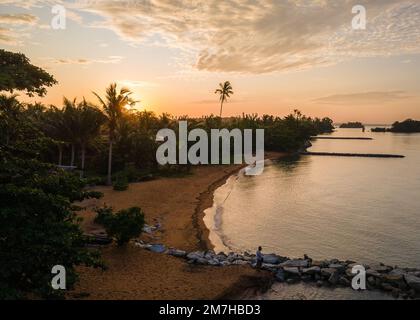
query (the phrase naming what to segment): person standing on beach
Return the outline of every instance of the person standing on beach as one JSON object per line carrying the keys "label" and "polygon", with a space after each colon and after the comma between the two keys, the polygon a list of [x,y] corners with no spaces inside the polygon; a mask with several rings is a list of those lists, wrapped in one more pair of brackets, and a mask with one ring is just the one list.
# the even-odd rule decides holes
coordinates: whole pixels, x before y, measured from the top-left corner
{"label": "person standing on beach", "polygon": [[256,253],[256,267],[257,269],[261,269],[263,261],[262,247],[260,247],[262,246],[258,247],[258,249]]}

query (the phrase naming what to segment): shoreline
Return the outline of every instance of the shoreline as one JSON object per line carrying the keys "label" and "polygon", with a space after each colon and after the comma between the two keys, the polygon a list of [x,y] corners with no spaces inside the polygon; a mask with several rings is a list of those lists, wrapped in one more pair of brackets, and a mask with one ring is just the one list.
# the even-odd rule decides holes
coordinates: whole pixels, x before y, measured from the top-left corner
{"label": "shoreline", "polygon": [[[225,268],[216,268],[209,266],[193,266],[172,256],[156,254],[131,243],[120,249],[113,244],[98,248],[108,268],[105,272],[94,268],[78,267],[80,279],[74,290],[68,293],[68,299],[90,299],[95,300],[118,299],[141,300],[202,300],[233,299],[241,296],[243,291],[251,290],[268,289],[273,279],[268,271],[258,271],[243,265],[236,265]],[[208,250],[214,248],[209,238],[209,231],[204,222],[204,210],[213,206],[214,191],[225,183],[227,179],[247,165],[228,165],[226,166],[204,166],[194,167],[190,176],[171,178],[162,178],[147,182],[131,184],[128,190],[123,192],[114,191],[111,187],[99,186],[92,189],[104,193],[104,198],[86,200],[81,205],[87,208],[78,215],[83,218],[81,226],[86,234],[104,234],[104,228],[93,223],[96,214],[93,209],[105,204],[119,210],[138,205],[144,210],[147,224],[151,225],[157,222],[163,227],[152,234],[143,233],[140,239],[147,242],[164,244],[167,248],[175,248],[187,251]],[[266,159],[280,158],[287,155],[283,153],[267,153]]]}
{"label": "shoreline", "polygon": [[[211,232],[204,219],[207,210],[214,207],[215,191],[245,167],[245,165],[195,167],[191,176],[180,178],[164,178],[145,183],[131,184],[129,190],[124,192],[116,192],[108,187],[96,187],[105,194],[101,201],[94,200],[87,201],[83,204],[92,208],[102,201],[118,210],[132,206],[140,206],[145,209],[147,223],[154,221],[163,222],[164,228],[155,232],[143,234],[141,238],[125,247],[118,248],[113,244],[99,248],[110,270],[102,271],[79,267],[81,281],[67,297],[74,299],[185,300],[232,300],[260,296],[269,290],[275,281],[291,283],[315,281],[317,286],[347,285],[352,282],[349,269],[352,263],[335,259],[319,261],[295,259],[291,259],[274,255],[277,262],[265,264],[261,271],[250,267],[251,261],[248,252],[243,255],[232,253],[220,259],[213,250],[214,246],[209,236]],[[417,286],[419,270],[397,269],[381,265],[372,267],[367,266],[370,286],[397,294],[406,288],[411,280],[411,286]],[[103,232],[100,227],[93,224],[94,215],[92,211],[81,215],[86,219],[81,227],[87,232]],[[162,244],[165,248],[166,254],[153,253],[150,249],[152,244]],[[289,154],[276,154],[267,156],[266,160],[281,159]],[[184,252],[183,256],[172,254],[171,250]],[[415,294],[402,292],[406,296]]]}

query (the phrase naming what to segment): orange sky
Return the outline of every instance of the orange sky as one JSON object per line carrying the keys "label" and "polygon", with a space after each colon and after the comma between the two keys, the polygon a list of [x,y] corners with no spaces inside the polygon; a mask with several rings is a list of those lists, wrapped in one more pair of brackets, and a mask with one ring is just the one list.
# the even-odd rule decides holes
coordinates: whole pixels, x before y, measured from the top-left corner
{"label": "orange sky", "polygon": [[[367,24],[366,30],[354,30],[351,26],[353,17],[352,8],[358,1],[306,0],[272,1],[257,0],[253,2],[242,0],[220,1],[182,0],[176,3],[166,0],[140,1],[18,1],[0,0],[0,45],[7,50],[24,52],[35,64],[47,69],[60,83],[50,90],[42,102],[60,105],[63,96],[94,99],[91,91],[102,93],[108,84],[115,81],[132,89],[141,101],[137,108],[180,115],[198,116],[218,112],[218,97],[213,93],[219,82],[228,80],[232,82],[235,94],[225,107],[224,116],[250,113],[284,115],[296,108],[311,116],[329,116],[337,122],[358,121],[369,123],[389,123],[411,117],[420,119],[420,85],[418,80],[420,67],[420,4],[416,1],[366,0]],[[59,2],[65,8],[66,28],[62,30],[51,29],[51,8]]]}

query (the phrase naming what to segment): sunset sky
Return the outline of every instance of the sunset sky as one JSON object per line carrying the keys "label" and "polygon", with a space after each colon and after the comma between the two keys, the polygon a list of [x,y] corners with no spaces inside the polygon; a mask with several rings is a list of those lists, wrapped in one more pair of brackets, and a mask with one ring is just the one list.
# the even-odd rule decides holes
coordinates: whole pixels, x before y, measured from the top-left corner
{"label": "sunset sky", "polygon": [[[235,93],[224,109],[225,116],[249,113],[284,115],[296,108],[311,116],[329,116],[337,122],[350,121],[362,121],[368,123],[390,123],[410,117],[420,119],[420,1],[374,0],[234,0],[218,1],[198,0],[58,1],[18,1],[0,0],[0,48],[26,54],[34,64],[44,68],[58,80],[60,84],[49,89],[47,97],[35,99],[44,103],[61,105],[63,96],[85,98],[95,101],[91,90],[102,94],[109,83],[114,82],[129,87],[141,101],[136,108],[181,115],[197,116],[219,112],[218,97],[213,93],[220,81],[231,80]],[[357,4],[365,5],[367,13],[367,30],[353,30],[352,25],[352,7]],[[66,30],[51,29],[52,6],[62,4],[66,9]]]}

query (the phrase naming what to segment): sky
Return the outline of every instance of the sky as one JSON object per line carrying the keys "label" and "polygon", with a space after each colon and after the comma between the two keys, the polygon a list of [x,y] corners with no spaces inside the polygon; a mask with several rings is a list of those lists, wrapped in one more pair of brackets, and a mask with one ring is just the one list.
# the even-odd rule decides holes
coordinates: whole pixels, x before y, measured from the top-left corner
{"label": "sky", "polygon": [[[309,116],[330,117],[336,122],[361,121],[365,123],[386,124],[409,118],[420,119],[420,1],[416,0],[212,0],[136,0],[116,1],[104,0],[42,1],[30,0],[20,1],[0,0],[0,48],[10,51],[24,53],[32,63],[45,69],[57,79],[59,84],[49,89],[45,98],[30,99],[21,94],[20,99],[61,106],[63,97],[84,98],[96,102],[93,91],[103,95],[106,87],[113,82],[131,89],[139,102],[136,108],[160,113],[165,112],[175,115],[199,116],[219,113],[218,97],[214,92],[220,82],[228,81],[232,83],[234,94],[224,107],[224,116],[233,116],[245,113],[270,114],[284,116],[297,108]],[[58,5],[65,9],[65,29],[53,28],[59,14],[52,10]],[[366,14],[366,28],[357,28],[363,21],[363,11],[352,11],[355,5],[362,5]]]}

